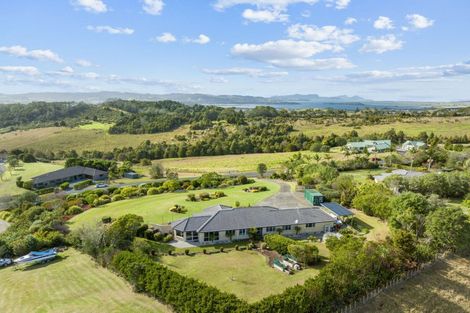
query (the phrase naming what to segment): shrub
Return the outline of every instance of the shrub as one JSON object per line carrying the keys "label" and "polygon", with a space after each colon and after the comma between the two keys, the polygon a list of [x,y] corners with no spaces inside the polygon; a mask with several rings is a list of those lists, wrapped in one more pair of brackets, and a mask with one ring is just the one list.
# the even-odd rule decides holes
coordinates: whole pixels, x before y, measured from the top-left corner
{"label": "shrub", "polygon": [[203,254],[207,254],[207,249],[203,248],[205,249],[202,250]]}
{"label": "shrub", "polygon": [[221,246],[219,250],[222,254],[224,252],[224,248],[222,247]]}
{"label": "shrub", "polygon": [[187,195],[187,199],[186,199],[187,201],[196,202],[197,200],[197,198],[195,194],[191,193]]}
{"label": "shrub", "polygon": [[93,181],[91,180],[86,180],[79,182],[74,185],[73,188],[76,190],[80,190],[85,188],[93,184]]}
{"label": "shrub", "polygon": [[287,254],[288,252],[288,246],[292,244],[298,243],[294,240],[281,235],[275,234],[264,235],[264,239],[268,246],[272,249],[276,251],[281,254]]}
{"label": "shrub", "polygon": [[168,234],[163,238],[163,242],[167,243],[173,240],[173,236],[172,234]]}
{"label": "shrub", "polygon": [[206,201],[211,199],[210,195],[208,194],[210,193],[202,192],[204,193],[200,193],[199,196],[200,200],[202,201]]}
{"label": "shrub", "polygon": [[123,196],[119,195],[115,195],[111,197],[112,202],[121,201],[125,199]]}
{"label": "shrub", "polygon": [[249,243],[247,247],[247,249],[251,250],[255,248],[255,245],[253,243]]}
{"label": "shrub", "polygon": [[147,195],[156,195],[160,193],[159,189],[154,187],[150,188],[147,191]]}
{"label": "shrub", "polygon": [[164,237],[164,236],[161,232],[157,232],[152,236],[154,236],[154,240],[158,242],[159,242],[163,241]]}
{"label": "shrub", "polygon": [[217,198],[215,199],[224,197],[227,195],[222,191],[217,191],[215,192],[214,193],[214,198]]}
{"label": "shrub", "polygon": [[66,214],[69,215],[75,215],[79,214],[83,212],[83,209],[81,207],[74,205],[70,207],[66,210]]}
{"label": "shrub", "polygon": [[235,250],[239,251],[237,250],[239,250],[239,245],[235,245]]}
{"label": "shrub", "polygon": [[184,250],[185,255],[189,255],[190,251],[189,249],[185,249],[185,252]]}
{"label": "shrub", "polygon": [[108,224],[112,222],[112,218],[108,216],[104,216],[103,218],[102,216],[102,223],[104,224]]}
{"label": "shrub", "polygon": [[60,189],[65,190],[69,189],[70,184],[69,182],[65,182],[59,185]]}
{"label": "shrub", "polygon": [[183,206],[176,204],[171,208],[170,207],[170,212],[178,213],[183,214],[187,212],[187,209]]}

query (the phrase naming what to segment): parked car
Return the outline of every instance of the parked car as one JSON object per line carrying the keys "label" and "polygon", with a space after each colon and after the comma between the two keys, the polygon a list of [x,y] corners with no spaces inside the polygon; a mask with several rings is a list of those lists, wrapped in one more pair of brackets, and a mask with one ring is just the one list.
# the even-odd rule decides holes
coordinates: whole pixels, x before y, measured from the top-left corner
{"label": "parked car", "polygon": [[96,188],[105,188],[109,186],[107,184],[99,183],[100,184],[96,184]]}
{"label": "parked car", "polygon": [[0,259],[0,267],[5,267],[11,264],[12,264],[12,260],[10,259]]}

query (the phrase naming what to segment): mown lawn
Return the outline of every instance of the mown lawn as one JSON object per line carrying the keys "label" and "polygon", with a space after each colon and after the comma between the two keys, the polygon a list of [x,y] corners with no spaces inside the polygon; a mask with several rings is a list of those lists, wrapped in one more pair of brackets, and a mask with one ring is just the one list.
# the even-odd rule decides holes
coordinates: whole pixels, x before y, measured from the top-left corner
{"label": "mown lawn", "polygon": [[299,271],[292,275],[288,275],[268,266],[266,257],[255,251],[232,251],[208,255],[199,254],[192,256],[163,256],[160,261],[171,269],[183,274],[200,280],[219,289],[233,294],[249,302],[255,302],[270,295],[282,293],[287,288],[299,284],[303,284],[306,279],[313,277],[318,274],[320,268],[311,268]]}
{"label": "mown lawn", "polygon": [[37,162],[35,163],[22,163],[21,167],[19,167],[12,171],[11,176],[8,169],[7,169],[2,181],[0,181],[0,196],[5,195],[15,195],[27,191],[24,189],[16,187],[16,179],[21,176],[23,181],[26,181],[34,177],[45,173],[63,168],[63,166],[57,164],[51,163],[45,163]]}
{"label": "mown lawn", "polygon": [[369,216],[362,212],[358,210],[352,209],[354,216],[355,222],[357,223],[354,228],[363,232],[368,240],[378,241],[383,240],[389,235],[390,231],[387,224],[379,219],[375,217]]}
{"label": "mown lawn", "polygon": [[113,124],[107,123],[96,122],[92,122],[92,123],[81,125],[79,127],[80,129],[91,130],[99,130],[108,131],[111,126],[113,126]]}
{"label": "mown lawn", "polygon": [[13,267],[0,269],[0,312],[16,313],[29,312],[45,313],[80,312],[121,313],[136,312],[172,312],[167,308],[155,300],[140,294],[134,293],[130,285],[110,271],[94,263],[89,257],[72,249],[60,254],[63,258],[43,266],[39,265],[31,267],[25,270],[17,270]]}
{"label": "mown lawn", "polygon": [[[116,202],[105,205],[101,207],[91,209],[73,218],[70,222],[72,229],[85,224],[93,224],[101,220],[103,216],[117,217],[130,213],[142,216],[147,223],[164,223],[169,222],[183,218],[199,212],[208,207],[218,204],[222,204],[230,206],[234,206],[236,201],[240,202],[241,206],[247,206],[255,204],[279,191],[279,185],[275,183],[266,181],[258,181],[252,185],[259,186],[266,186],[269,190],[265,192],[255,193],[247,193],[242,190],[251,185],[236,186],[223,189],[200,190],[192,192],[196,194],[203,192],[207,192],[212,193],[217,190],[222,190],[227,196],[222,198],[206,201],[192,202],[186,201],[187,196],[190,192],[185,192],[167,193]],[[176,204],[185,206],[188,212],[184,214],[173,213],[168,210]]]}

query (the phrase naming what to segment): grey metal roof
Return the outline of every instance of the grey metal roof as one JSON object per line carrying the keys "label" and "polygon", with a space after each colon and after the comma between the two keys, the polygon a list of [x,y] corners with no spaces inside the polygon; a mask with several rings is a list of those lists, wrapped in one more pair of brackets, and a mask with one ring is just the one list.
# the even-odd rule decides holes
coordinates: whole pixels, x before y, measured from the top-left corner
{"label": "grey metal roof", "polygon": [[426,173],[423,172],[411,171],[406,170],[402,169],[396,169],[398,170],[394,170],[390,173],[381,173],[383,174],[373,176],[375,181],[379,182],[383,181],[388,177],[393,175],[397,175],[402,176],[406,178],[417,177],[425,175]]}
{"label": "grey metal roof", "polygon": [[320,204],[322,205],[322,206],[336,214],[338,216],[351,216],[354,214],[350,210],[337,203],[333,202],[325,202]]}
{"label": "grey metal roof", "polygon": [[188,231],[197,231],[211,216],[205,215],[207,216],[195,216],[177,221],[172,223],[172,227],[176,230],[185,232]]}
{"label": "grey metal roof", "polygon": [[[273,207],[265,206],[258,207],[238,208],[225,208],[217,211],[211,215],[190,217],[177,224],[175,223],[171,225],[177,230],[205,232],[241,229],[268,227],[274,227],[288,225],[328,222],[333,222],[336,220],[319,208],[278,209]],[[195,230],[195,227],[201,223],[203,224]]]}
{"label": "grey metal roof", "polygon": [[65,179],[71,177],[79,175],[85,175],[92,176],[104,174],[107,174],[107,172],[100,170],[86,167],[78,166],[73,166],[75,167],[70,167],[58,170],[41,175],[32,178],[35,184],[47,182],[55,180]]}

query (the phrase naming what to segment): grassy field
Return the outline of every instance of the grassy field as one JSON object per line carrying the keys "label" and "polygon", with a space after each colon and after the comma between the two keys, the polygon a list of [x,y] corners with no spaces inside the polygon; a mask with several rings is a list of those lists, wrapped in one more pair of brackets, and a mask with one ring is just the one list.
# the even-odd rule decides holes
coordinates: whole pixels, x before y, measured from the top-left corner
{"label": "grassy field", "polygon": [[232,293],[249,302],[254,302],[270,295],[281,293],[287,288],[298,284],[302,284],[308,278],[313,277],[318,274],[319,269],[313,268],[302,270],[292,275],[288,275],[270,267],[267,263],[266,257],[255,251],[232,251],[225,253],[220,253],[208,255],[182,256],[165,256],[161,259],[162,263],[166,264],[169,268],[187,276],[199,279],[226,292]]}
{"label": "grassy field", "polygon": [[452,258],[445,261],[440,261],[431,268],[427,269],[417,276],[384,292],[369,303],[358,309],[357,312],[372,313],[380,312],[393,313],[410,312],[417,313],[440,312],[445,313],[450,312],[457,313],[470,312],[470,259],[458,258]]}
{"label": "grassy field", "polygon": [[19,194],[26,191],[24,189],[16,187],[16,181],[17,177],[21,176],[24,181],[31,179],[32,177],[40,175],[45,173],[63,168],[63,166],[57,164],[49,163],[44,163],[39,162],[35,163],[22,163],[22,166],[15,169],[11,173],[7,170],[3,179],[3,181],[0,181],[0,196],[5,195],[14,195]]}
{"label": "grassy field", "polygon": [[93,122],[89,124],[80,125],[79,127],[80,129],[91,130],[99,130],[108,131],[111,126],[114,124],[95,122]]}
{"label": "grassy field", "polygon": [[[100,221],[103,216],[109,216],[114,218],[122,215],[131,213],[142,216],[147,223],[164,223],[173,221],[197,213],[210,206],[221,204],[233,206],[237,200],[243,206],[253,205],[279,191],[279,185],[272,182],[263,181],[254,183],[257,186],[267,186],[269,190],[265,192],[255,193],[247,193],[242,190],[250,185],[236,186],[222,189],[227,196],[225,197],[208,201],[190,202],[186,201],[186,197],[189,192],[167,193],[153,196],[149,196],[116,202],[105,205],[101,207],[91,209],[83,213],[78,215],[71,220],[71,227],[74,228],[84,224],[92,224]],[[184,214],[173,213],[168,210],[176,204],[185,206],[188,212]],[[196,194],[203,192],[213,193],[216,190],[200,190],[193,192]]]}
{"label": "grassy field", "polygon": [[54,127],[42,128],[11,132],[0,134],[0,148],[10,150],[16,148],[32,148],[44,151],[50,151],[69,150],[74,149],[79,152],[86,150],[110,151],[117,147],[136,147],[144,141],[149,140],[153,142],[160,141],[171,141],[175,135],[183,135],[187,133],[189,127],[183,127],[171,132],[155,134],[134,135],[128,134],[121,134],[111,135],[106,132],[109,127],[107,124],[94,123],[92,124],[86,124],[76,128]]}
{"label": "grassy field", "polygon": [[465,134],[470,135],[470,117],[459,117],[445,118],[438,117],[434,118],[428,118],[418,121],[414,120],[410,120],[407,122],[397,122],[385,124],[363,126],[354,128],[349,126],[344,126],[334,121],[332,121],[326,125],[324,124],[316,124],[306,121],[299,121],[294,124],[295,129],[309,136],[325,135],[333,133],[341,135],[354,129],[361,135],[365,135],[373,133],[383,133],[393,128],[397,131],[402,131],[407,135],[415,136],[424,131],[429,133],[432,132],[437,135],[448,136],[463,135]]}
{"label": "grassy field", "polygon": [[106,269],[99,266],[88,257],[74,250],[69,250],[61,254],[63,258],[43,266],[35,266],[23,271],[19,270],[15,271],[14,267],[0,269],[0,312],[16,313],[25,312],[49,313],[58,312],[100,312],[104,313],[131,312],[170,312],[170,310],[156,301],[141,294],[134,293],[131,288],[125,281]]}

